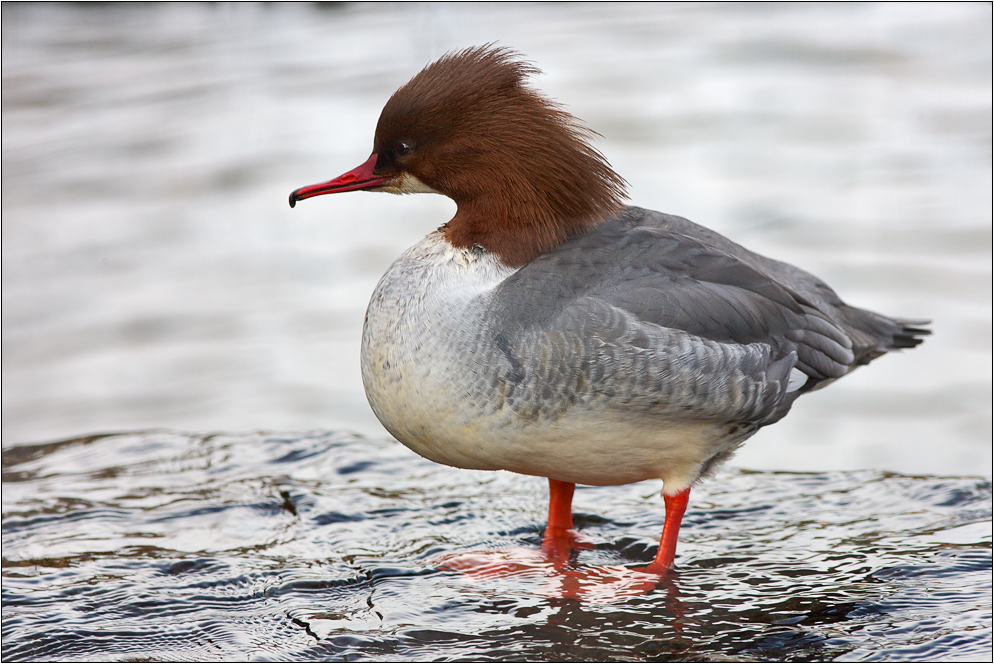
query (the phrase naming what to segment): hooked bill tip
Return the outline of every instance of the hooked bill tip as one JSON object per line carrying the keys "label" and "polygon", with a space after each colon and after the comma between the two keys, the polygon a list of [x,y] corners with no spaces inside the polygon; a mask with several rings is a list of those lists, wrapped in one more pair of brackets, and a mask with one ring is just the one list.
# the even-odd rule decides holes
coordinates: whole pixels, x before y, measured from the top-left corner
{"label": "hooked bill tip", "polygon": [[289,195],[289,207],[294,208],[296,204],[297,200],[296,195],[296,190]]}

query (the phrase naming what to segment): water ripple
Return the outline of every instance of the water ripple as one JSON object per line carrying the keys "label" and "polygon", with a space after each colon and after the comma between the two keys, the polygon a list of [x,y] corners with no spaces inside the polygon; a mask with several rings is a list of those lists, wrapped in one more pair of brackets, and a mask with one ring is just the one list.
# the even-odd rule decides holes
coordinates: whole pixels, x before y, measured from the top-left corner
{"label": "water ripple", "polygon": [[[153,432],[85,438],[4,451],[3,656],[5,660],[133,658],[171,659],[612,660],[922,660],[979,657],[991,644],[991,484],[984,479],[913,477],[878,472],[786,473],[724,472],[695,490],[677,561],[677,572],[652,590],[607,590],[536,568],[512,577],[479,578],[439,568],[440,560],[458,554],[506,555],[538,548],[545,513],[545,486],[541,479],[443,468],[413,456],[396,443],[331,433],[208,435]],[[577,490],[577,526],[595,545],[575,556],[575,570],[623,570],[652,559],[664,515],[657,485],[647,484]]]}

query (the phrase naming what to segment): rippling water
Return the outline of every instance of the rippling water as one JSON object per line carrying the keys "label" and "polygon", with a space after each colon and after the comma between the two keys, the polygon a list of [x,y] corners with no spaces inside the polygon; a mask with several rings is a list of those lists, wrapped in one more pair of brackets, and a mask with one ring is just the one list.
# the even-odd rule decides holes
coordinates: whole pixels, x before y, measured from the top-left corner
{"label": "rippling water", "polygon": [[[664,660],[981,660],[991,647],[991,484],[981,479],[905,476],[871,471],[812,474],[724,472],[695,491],[678,553],[677,573],[655,587],[632,591],[555,574],[540,567],[512,577],[482,578],[444,569],[447,555],[538,549],[545,515],[545,481],[511,474],[453,470],[419,459],[397,444],[328,433],[195,436],[157,432],[84,438],[4,451],[3,659],[148,659],[157,660],[285,659]],[[664,517],[656,483],[577,490],[577,527],[597,545],[574,559],[576,569],[633,567],[651,560]]]}
{"label": "rippling water", "polygon": [[[630,659],[911,660],[984,658],[991,648],[990,485],[991,461],[991,6],[987,4],[626,5],[418,4],[396,5],[2,4],[3,15],[3,659]],[[495,40],[518,49],[546,72],[535,83],[604,135],[598,146],[630,184],[633,204],[689,217],[763,253],[801,265],[831,282],[848,301],[895,315],[933,318],[935,333],[919,350],[888,356],[798,403],[788,419],[756,435],[733,462],[750,469],[828,472],[793,474],[728,470],[694,491],[673,577],[650,588],[631,568],[651,558],[664,518],[657,485],[577,489],[578,526],[597,543],[561,574],[536,555],[545,514],[545,483],[534,478],[450,470],[424,462],[387,438],[365,403],[357,361],[363,310],[377,279],[398,254],[451,215],[452,204],[439,197],[339,196],[287,208],[289,190],[345,172],[366,157],[383,100],[422,66],[447,50]],[[184,431],[333,430],[366,434],[143,434],[80,436],[160,427]],[[513,576],[454,571],[468,560],[516,563]]]}

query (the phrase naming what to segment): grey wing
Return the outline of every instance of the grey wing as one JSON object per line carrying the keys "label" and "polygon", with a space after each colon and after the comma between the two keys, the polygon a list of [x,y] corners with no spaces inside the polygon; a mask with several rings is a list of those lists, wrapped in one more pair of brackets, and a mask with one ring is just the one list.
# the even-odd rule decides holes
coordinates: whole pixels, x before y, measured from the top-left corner
{"label": "grey wing", "polygon": [[[909,324],[846,306],[827,285],[800,269],[755,255],[717,234],[683,219],[629,207],[624,213],[519,270],[499,288],[495,300],[503,303],[497,319],[505,322],[499,340],[503,353],[536,375],[519,375],[523,382],[518,394],[532,394],[524,383],[557,387],[546,390],[546,408],[567,408],[569,397],[616,407],[713,420],[767,424],[784,416],[798,394],[835,379],[899,343],[902,331],[915,343],[919,342]],[[522,358],[542,358],[539,363],[524,363]]]}
{"label": "grey wing", "polygon": [[606,410],[638,413],[643,417],[658,417],[660,421],[689,420],[766,424],[782,417],[793,398],[787,392],[789,375],[797,360],[794,351],[777,358],[769,345],[760,343],[742,344],[717,342],[640,319],[631,312],[597,297],[580,297],[546,324],[502,331],[497,344],[504,355],[503,361],[514,369],[497,376],[507,404],[525,418],[553,420],[578,405],[588,411]]}
{"label": "grey wing", "polygon": [[[698,268],[696,274],[723,284],[742,285],[748,281],[750,288],[766,279],[787,298],[775,297],[778,302],[790,306],[789,299],[797,303],[805,314],[807,324],[791,326],[789,337],[799,345],[799,366],[813,379],[810,388],[832,380],[890,351],[916,347],[932,332],[924,327],[930,321],[889,317],[846,304],[824,281],[798,267],[755,254],[715,232],[680,217],[630,207],[618,219],[628,219],[632,226],[655,228],[696,242],[723,256],[749,268],[760,278],[742,281],[743,272],[731,264],[730,269],[707,272]],[[848,361],[848,354],[838,352],[837,344],[852,350],[853,359]],[[764,287],[761,292],[768,294],[772,291]]]}

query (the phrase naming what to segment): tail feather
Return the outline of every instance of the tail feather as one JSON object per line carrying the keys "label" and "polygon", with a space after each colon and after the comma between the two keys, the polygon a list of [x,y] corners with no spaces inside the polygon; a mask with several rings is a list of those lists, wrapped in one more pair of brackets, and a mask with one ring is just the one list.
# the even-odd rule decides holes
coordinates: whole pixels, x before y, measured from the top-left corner
{"label": "tail feather", "polygon": [[894,332],[891,337],[889,343],[885,346],[886,350],[897,350],[916,347],[925,340],[921,337],[931,335],[932,331],[924,326],[929,325],[932,321],[919,319],[893,319],[893,323],[900,328]]}
{"label": "tail feather", "polygon": [[853,341],[855,360],[853,367],[864,365],[890,351],[913,348],[922,343],[923,337],[931,334],[931,330],[926,327],[932,321],[919,319],[890,318],[870,311],[848,306],[843,312],[848,326],[847,332]]}

